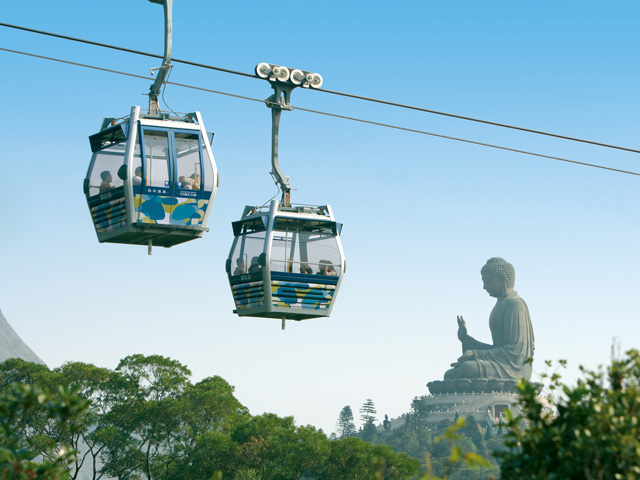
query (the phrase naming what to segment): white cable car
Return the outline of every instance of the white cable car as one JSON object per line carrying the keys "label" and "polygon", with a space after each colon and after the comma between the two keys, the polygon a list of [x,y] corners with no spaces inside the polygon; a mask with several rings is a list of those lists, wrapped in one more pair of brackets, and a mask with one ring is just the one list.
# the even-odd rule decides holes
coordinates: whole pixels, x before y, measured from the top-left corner
{"label": "white cable car", "polygon": [[246,206],[242,218],[232,224],[235,238],[226,267],[238,315],[297,320],[329,316],[344,274],[346,265],[340,239],[342,225],[335,222],[330,206],[285,206],[274,199],[267,210]]}
{"label": "white cable car", "polygon": [[[340,239],[342,225],[336,222],[330,206],[294,205],[290,203],[291,186],[288,178],[283,175],[278,164],[278,134],[281,111],[291,109],[289,102],[291,90],[305,81],[303,87],[314,86],[318,88],[323,82],[319,75],[262,63],[255,68],[259,77],[268,78],[275,91],[274,95],[265,101],[272,110],[272,173],[282,192],[282,201],[271,201],[269,208],[246,206],[240,220],[232,223],[235,238],[226,264],[226,268],[236,308],[234,312],[241,316],[280,318],[284,329],[286,320],[300,320],[330,316],[346,267],[346,263]],[[291,83],[285,83],[291,78]]]}
{"label": "white cable car", "polygon": [[130,115],[123,119],[104,118],[100,132],[89,137],[93,155],[84,181],[83,188],[99,242],[148,245],[150,255],[152,245],[168,247],[199,238],[207,231],[206,224],[219,182],[218,173],[211,147],[212,135],[207,134],[200,112],[179,116],[161,112],[158,106],[158,96],[170,68],[171,42],[171,0],[149,0],[163,5],[165,10],[165,56],[149,95],[149,113],[143,113],[138,105],[131,108]]}

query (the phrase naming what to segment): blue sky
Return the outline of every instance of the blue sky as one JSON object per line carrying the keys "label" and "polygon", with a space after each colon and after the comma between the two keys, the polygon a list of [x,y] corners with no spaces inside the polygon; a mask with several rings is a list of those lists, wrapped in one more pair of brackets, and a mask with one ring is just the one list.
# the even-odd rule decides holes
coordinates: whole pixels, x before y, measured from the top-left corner
{"label": "blue sky", "polygon": [[[368,397],[374,400],[380,417],[400,415],[459,356],[455,316],[463,314],[474,337],[489,341],[488,316],[494,302],[482,289],[479,272],[488,257],[503,256],[517,268],[516,288],[530,307],[536,338],[535,372],[543,372],[545,359],[568,359],[567,379],[575,379],[578,364],[593,368],[608,361],[613,343],[624,349],[639,346],[640,322],[636,297],[640,282],[638,190],[640,178],[299,111],[284,112],[280,132],[280,165],[294,186],[293,202],[330,205],[344,226],[342,240],[349,267],[331,317],[290,324],[283,333],[277,320],[237,318],[223,267],[232,241],[231,222],[240,218],[244,205],[260,205],[277,193],[270,177],[270,112],[263,104],[169,85],[163,98],[175,111],[201,110],[207,129],[216,133],[213,149],[222,180],[204,239],[146,255],[146,248],[98,244],[81,187],[90,157],[88,136],[96,132],[104,116],[125,116],[133,105],[146,105],[150,82],[0,51],[1,160],[0,166],[0,308],[18,333],[51,368],[75,360],[112,368],[127,354],[163,354],[190,366],[195,380],[217,373],[236,386],[237,397],[255,414],[270,411],[331,432],[341,407],[348,404],[356,411]],[[321,73],[325,88],[639,149],[638,2],[447,1],[343,2],[290,2],[177,0],[174,5],[173,57],[251,73],[260,61]],[[640,172],[639,155],[355,100],[297,88],[291,99],[295,106]],[[109,2],[23,0],[3,5],[3,22],[161,54],[163,47],[162,8],[143,0],[113,0]],[[0,47],[142,75],[160,64],[158,60],[0,27]],[[176,64],[169,80],[258,99],[272,94],[267,82]]]}

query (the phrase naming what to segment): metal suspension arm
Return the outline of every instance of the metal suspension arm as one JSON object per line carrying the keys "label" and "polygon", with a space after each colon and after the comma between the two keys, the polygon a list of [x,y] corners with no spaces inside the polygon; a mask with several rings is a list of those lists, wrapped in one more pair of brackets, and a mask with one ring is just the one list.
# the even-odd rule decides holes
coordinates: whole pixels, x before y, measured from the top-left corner
{"label": "metal suspension arm", "polygon": [[256,66],[256,73],[258,77],[268,80],[274,90],[274,94],[265,100],[266,105],[272,110],[272,173],[282,192],[281,205],[290,207],[291,187],[288,177],[284,176],[279,166],[278,159],[279,124],[282,110],[293,110],[290,104],[291,92],[296,86],[319,88],[323,82],[322,77],[318,74],[266,63],[261,63]]}
{"label": "metal suspension arm", "polygon": [[172,36],[172,4],[173,0],[149,0],[151,3],[162,4],[164,8],[165,31],[164,55],[162,64],[158,69],[157,75],[154,84],[150,87],[149,96],[149,113],[159,113],[158,97],[162,87],[171,68]]}
{"label": "metal suspension arm", "polygon": [[278,155],[279,129],[280,116],[283,110],[293,110],[289,104],[291,92],[296,85],[291,85],[272,83],[275,93],[265,100],[265,104],[272,110],[272,173],[282,192],[282,197],[281,202],[283,206],[290,206],[291,186],[288,177],[285,177],[279,166]]}

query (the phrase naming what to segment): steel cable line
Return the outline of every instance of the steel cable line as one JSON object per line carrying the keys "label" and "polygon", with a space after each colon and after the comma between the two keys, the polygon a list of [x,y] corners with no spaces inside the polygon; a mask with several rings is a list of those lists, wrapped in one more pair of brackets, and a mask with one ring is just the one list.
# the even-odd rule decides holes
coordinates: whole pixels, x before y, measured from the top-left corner
{"label": "steel cable line", "polygon": [[[326,93],[366,101],[438,115],[505,128],[572,141],[636,153],[640,153],[640,150],[631,148],[548,132],[482,119],[399,103],[352,94],[325,89],[317,88],[316,90]],[[162,59],[162,55],[155,54],[93,41],[78,38],[0,22],[0,26],[21,30],[101,47]],[[172,58],[173,62],[219,71],[251,78],[262,79],[252,74],[213,66],[191,61]]]}
{"label": "steel cable line", "polygon": [[[54,33],[34,29],[30,28],[8,24],[0,22],[0,26],[2,26],[54,37],[77,42],[116,50],[160,59],[164,59],[163,55],[156,54],[112,45]],[[185,60],[178,59],[172,57],[171,62],[181,63],[189,65],[243,76],[253,78],[257,78],[255,75],[233,70],[222,68]]]}
{"label": "steel cable line", "polygon": [[[336,114],[299,107],[291,105],[291,109],[348,120],[425,135],[467,143],[507,151],[580,165],[637,176],[640,176],[640,173],[584,162],[532,152],[481,142],[450,136],[414,129]],[[8,49],[0,47],[0,51],[3,51],[82,67],[147,80],[152,80],[152,77],[129,73],[60,59]],[[261,103],[276,105],[277,103],[205,88],[174,82],[164,82],[167,84],[228,96]]]}

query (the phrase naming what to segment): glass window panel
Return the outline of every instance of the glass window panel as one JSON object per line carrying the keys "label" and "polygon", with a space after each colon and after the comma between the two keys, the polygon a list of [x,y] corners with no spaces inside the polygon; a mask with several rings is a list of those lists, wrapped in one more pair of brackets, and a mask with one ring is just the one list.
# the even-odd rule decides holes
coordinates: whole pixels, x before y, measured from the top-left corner
{"label": "glass window panel", "polygon": [[340,276],[341,257],[336,238],[334,235],[318,235],[302,234],[301,246],[301,250],[306,253],[306,261],[313,270],[313,274],[323,274],[335,276]]}
{"label": "glass window panel", "polygon": [[123,180],[118,177],[117,173],[124,163],[124,153],[126,145],[123,141],[123,143],[113,144],[95,154],[95,159],[89,177],[89,196],[93,196],[98,194],[107,192],[113,188],[119,187],[123,185]]}
{"label": "glass window panel", "polygon": [[151,131],[145,130],[143,134],[146,166],[146,179],[148,186],[161,187],[168,187],[170,176],[170,154],[168,140],[168,132],[162,131]]}
{"label": "glass window panel", "polygon": [[271,253],[271,271],[311,274],[320,274],[336,276],[341,275],[341,258],[336,237],[332,235],[315,235],[304,232],[288,231],[274,231]]}
{"label": "glass window panel", "polygon": [[274,231],[274,235],[271,252],[271,270],[274,271],[294,273],[300,273],[300,262],[299,237],[297,232],[285,231]]}
{"label": "glass window panel", "polygon": [[260,257],[263,253],[265,238],[265,231],[237,237],[231,257],[231,275],[237,275],[249,273],[261,273]]}
{"label": "glass window panel", "polygon": [[200,146],[199,137],[198,133],[174,132],[175,143],[177,175],[178,183],[176,187],[191,190],[201,190],[201,169]]}

